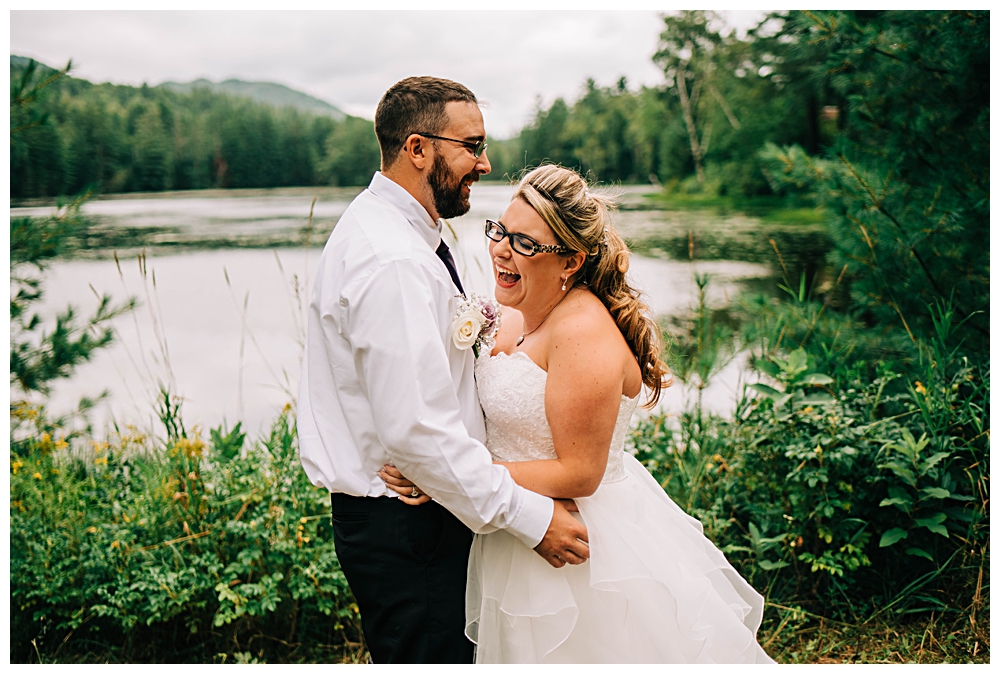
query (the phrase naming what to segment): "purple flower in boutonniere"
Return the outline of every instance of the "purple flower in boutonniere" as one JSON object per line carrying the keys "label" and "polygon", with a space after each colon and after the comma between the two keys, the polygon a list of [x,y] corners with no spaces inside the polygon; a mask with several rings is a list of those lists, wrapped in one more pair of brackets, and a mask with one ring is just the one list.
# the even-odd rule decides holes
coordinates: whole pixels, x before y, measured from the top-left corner
{"label": "purple flower in boutonniere", "polygon": [[496,303],[485,298],[479,298],[481,312],[486,321],[485,328],[487,329],[491,329],[499,316],[499,309]]}

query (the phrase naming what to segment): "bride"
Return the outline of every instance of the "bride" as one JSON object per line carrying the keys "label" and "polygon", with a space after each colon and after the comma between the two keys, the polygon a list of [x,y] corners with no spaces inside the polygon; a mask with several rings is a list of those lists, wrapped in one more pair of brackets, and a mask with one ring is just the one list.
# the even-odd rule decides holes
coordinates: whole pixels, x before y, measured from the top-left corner
{"label": "bride", "polygon": [[[467,636],[477,644],[476,660],[483,663],[773,662],[755,641],[764,601],[702,533],[701,524],[678,508],[637,460],[623,450],[629,423],[644,385],[649,391],[648,407],[656,404],[668,372],[660,357],[659,330],[648,309],[626,279],[630,253],[611,222],[612,199],[591,192],[577,172],[547,164],[529,172],[518,184],[514,198],[499,221],[487,220],[486,231],[503,320],[492,352],[479,354],[475,374],[487,427],[487,448],[520,485],[553,498],[573,499],[589,532],[590,558],[586,563],[555,568],[505,530],[476,536],[471,552],[467,590]],[[381,476],[408,504],[419,505],[429,497],[408,498],[419,489],[389,466]]]}

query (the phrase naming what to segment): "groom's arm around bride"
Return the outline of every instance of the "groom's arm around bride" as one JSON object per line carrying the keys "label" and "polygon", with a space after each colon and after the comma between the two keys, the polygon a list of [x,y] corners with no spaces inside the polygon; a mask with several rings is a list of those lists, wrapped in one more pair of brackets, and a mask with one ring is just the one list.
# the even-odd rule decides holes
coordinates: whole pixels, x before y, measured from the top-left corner
{"label": "groom's arm around bride", "polygon": [[[485,445],[485,427],[475,388],[473,354],[452,344],[450,330],[461,282],[440,232],[441,219],[467,213],[472,184],[489,171],[482,117],[474,95],[460,84],[434,78],[408,78],[386,91],[376,113],[376,131],[382,152],[382,170],[344,213],[325,247],[311,297],[298,404],[299,441],[303,465],[312,482],[331,490],[335,541],[340,564],[359,603],[365,637],[375,662],[472,662],[471,643],[465,639],[465,581],[472,531],[508,530],[556,566],[584,561],[589,554],[585,529],[561,504],[517,486],[506,469],[493,463]],[[393,464],[435,501],[416,508],[401,503],[376,473],[387,463]]]}

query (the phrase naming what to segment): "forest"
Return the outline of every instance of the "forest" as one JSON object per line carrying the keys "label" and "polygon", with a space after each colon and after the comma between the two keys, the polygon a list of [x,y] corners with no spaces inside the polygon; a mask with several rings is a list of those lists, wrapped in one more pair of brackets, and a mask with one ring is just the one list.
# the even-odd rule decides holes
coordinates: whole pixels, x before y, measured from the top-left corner
{"label": "forest", "polygon": [[[491,140],[492,179],[506,180],[545,160],[580,169],[599,182],[675,184],[692,175],[721,194],[770,195],[773,187],[754,154],[766,143],[799,144],[811,155],[829,143],[846,120],[847,100],[828,83],[814,84],[801,75],[822,56],[795,52],[794,29],[790,25],[765,37],[724,35],[700,13],[666,23],[668,34],[654,60],[665,72],[664,86],[634,90],[623,77],[613,87],[599,87],[592,79],[585,82],[575,103],[560,98],[535,112],[533,121],[512,139]],[[337,121],[328,116],[273,106],[200,88],[99,85],[68,76],[54,83],[36,109],[49,120],[22,133],[12,152],[12,198],[73,194],[92,186],[98,193],[194,189],[367,184],[380,159],[371,121],[352,117]],[[11,57],[11,82],[24,77],[27,60]],[[677,54],[690,41],[691,57],[681,61]]]}
{"label": "forest", "polygon": [[[91,190],[97,193],[232,188],[367,184],[378,165],[379,153],[371,121],[353,117],[337,119],[196,87],[187,92],[171,87],[130,86],[93,83],[67,75],[53,81],[28,114],[21,105],[11,105],[12,128],[23,126],[11,148],[11,198],[49,197]],[[28,87],[28,83],[52,77],[59,71],[11,56],[11,86]]]}
{"label": "forest", "polygon": [[[744,209],[806,206],[819,213],[829,245],[821,269],[801,269],[765,229],[758,234],[774,252],[774,287],[748,289],[721,307],[707,301],[712,278],[696,274],[698,297],[688,316],[662,321],[670,370],[696,394],[680,415],[653,414],[633,428],[628,447],[768,602],[758,640],[778,662],[990,662],[990,527],[989,11],[857,11],[778,12],[742,37],[722,30],[709,11],[685,11],[665,16],[654,61],[665,73],[662,86],[632,89],[624,79],[609,88],[585,81],[579,99],[539,106],[532,122],[512,138],[489,142],[494,179],[506,180],[545,160],[576,167],[601,184],[652,183],[649,201],[677,208]],[[300,467],[291,400],[263,438],[249,439],[240,426],[202,430],[186,426],[176,397],[163,390],[155,430],[123,427],[103,438],[82,422],[96,401],[83,399],[73,417],[54,417],[38,399],[115,338],[109,322],[135,306],[105,297],[93,317],[67,309],[50,322],[37,314],[44,272],[89,225],[78,205],[92,193],[220,188],[366,184],[379,159],[370,121],[304,113],[211,92],[95,84],[11,58],[11,199],[63,197],[56,216],[11,219],[11,662],[364,662],[366,653],[356,607],[333,550],[328,494],[311,486]],[[713,414],[700,395],[737,356],[759,377],[738,392],[732,415]],[[699,232],[690,232],[689,256],[695,260]]]}

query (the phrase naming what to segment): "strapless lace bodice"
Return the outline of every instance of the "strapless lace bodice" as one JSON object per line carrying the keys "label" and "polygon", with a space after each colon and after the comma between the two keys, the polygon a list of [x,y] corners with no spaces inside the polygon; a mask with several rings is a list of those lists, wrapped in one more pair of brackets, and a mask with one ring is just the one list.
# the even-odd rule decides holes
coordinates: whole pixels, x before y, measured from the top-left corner
{"label": "strapless lace bodice", "polygon": [[[547,374],[523,352],[517,352],[512,355],[501,353],[496,356],[483,355],[476,361],[476,376],[480,401],[486,416],[487,440],[486,445],[495,459],[509,462],[557,458],[550,428],[545,415],[544,397]],[[631,399],[623,395],[609,451],[609,461],[601,484],[624,480],[623,451],[630,420],[639,398]]]}

